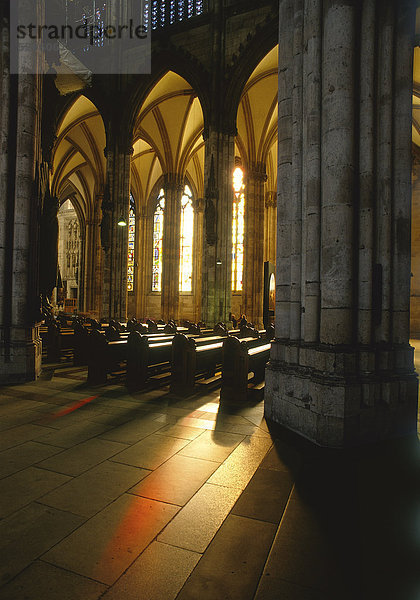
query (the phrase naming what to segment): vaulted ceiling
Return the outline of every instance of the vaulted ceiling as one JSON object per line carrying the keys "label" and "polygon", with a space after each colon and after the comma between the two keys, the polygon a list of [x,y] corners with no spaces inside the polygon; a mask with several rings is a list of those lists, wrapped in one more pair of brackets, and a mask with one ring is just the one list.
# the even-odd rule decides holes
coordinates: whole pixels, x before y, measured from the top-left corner
{"label": "vaulted ceiling", "polygon": [[191,86],[181,77],[173,72],[168,72],[158,82],[145,100],[136,120],[134,139],[134,153],[132,167],[132,186],[140,204],[145,204],[162,174],[176,174],[186,177],[199,197],[203,197],[204,171],[203,115],[200,102]]}
{"label": "vaulted ceiling", "polygon": [[106,144],[105,128],[101,116],[92,102],[84,96],[80,96],[72,105],[63,118],[58,128],[56,141],[53,152],[53,166],[51,178],[51,193],[63,201],[68,197],[73,197],[73,204],[78,205],[79,212],[86,218],[92,218],[96,200],[104,191],[106,167],[106,162],[104,151]]}
{"label": "vaulted ceiling", "polygon": [[277,172],[277,154],[278,78],[278,45],[264,57],[254,70],[245,86],[238,111],[237,124],[238,134],[236,142],[238,151],[246,167],[252,168],[254,163],[260,163],[265,164],[268,178],[267,187],[271,190],[276,190]]}

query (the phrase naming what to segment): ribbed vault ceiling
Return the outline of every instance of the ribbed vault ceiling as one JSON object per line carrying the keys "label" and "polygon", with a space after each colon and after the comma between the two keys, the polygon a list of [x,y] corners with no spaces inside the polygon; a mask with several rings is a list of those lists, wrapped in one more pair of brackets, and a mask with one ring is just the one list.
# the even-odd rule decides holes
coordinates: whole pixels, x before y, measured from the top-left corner
{"label": "ribbed vault ceiling", "polygon": [[53,166],[51,178],[51,185],[52,193],[62,201],[69,195],[74,194],[76,202],[80,203],[80,209],[85,218],[92,218],[95,200],[97,196],[103,193],[105,181],[106,160],[104,154],[106,142],[105,130],[102,119],[98,111],[91,101],[84,96],[80,96],[72,105],[63,118],[59,126],[53,153]]}

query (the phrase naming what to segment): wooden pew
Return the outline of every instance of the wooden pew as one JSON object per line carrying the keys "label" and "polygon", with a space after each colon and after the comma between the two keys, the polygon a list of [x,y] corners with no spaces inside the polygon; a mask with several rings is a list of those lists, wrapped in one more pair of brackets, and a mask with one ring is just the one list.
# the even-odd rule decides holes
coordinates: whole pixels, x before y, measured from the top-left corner
{"label": "wooden pew", "polygon": [[94,329],[89,335],[88,350],[89,350],[88,363],[88,383],[95,385],[106,383],[108,374],[120,374],[125,371],[125,363],[127,359],[127,338],[114,341],[108,341],[104,333]]}
{"label": "wooden pew", "polygon": [[89,336],[91,332],[89,328],[85,325],[78,323],[74,325],[74,341],[73,358],[73,362],[74,366],[80,366],[88,364],[89,351]]}
{"label": "wooden pew", "polygon": [[196,379],[200,377],[208,379],[214,377],[217,369],[221,366],[222,360],[222,353],[224,337],[220,336],[188,337],[182,334],[177,334],[174,339],[172,345],[171,376],[171,392],[182,395],[188,395],[194,392]]}
{"label": "wooden pew", "polygon": [[73,350],[74,344],[74,329],[60,326],[59,321],[53,321],[48,324],[47,343],[47,361],[52,362],[60,362],[63,353],[69,353]]}
{"label": "wooden pew", "polygon": [[114,341],[127,340],[129,333],[127,332],[119,332],[112,326],[107,325],[107,328],[102,328],[88,324],[75,323],[74,328],[74,337],[73,364],[76,366],[80,366],[87,365],[90,353],[90,334],[95,331],[105,335],[107,341]]}
{"label": "wooden pew", "polygon": [[128,388],[134,390],[143,388],[146,384],[148,379],[151,374],[159,374],[169,367],[171,357],[172,343],[174,335],[141,335],[138,331],[134,331],[129,334],[127,345],[127,378],[126,382]]}
{"label": "wooden pew", "polygon": [[[221,392],[221,400],[236,401],[246,401],[249,389],[253,387],[256,390],[263,387],[259,384],[264,380],[265,374],[265,366],[269,359],[271,344],[266,340],[254,338],[247,338],[241,339],[234,337],[230,337],[225,340],[223,347],[222,381]],[[251,381],[248,374],[252,372],[254,374]]]}

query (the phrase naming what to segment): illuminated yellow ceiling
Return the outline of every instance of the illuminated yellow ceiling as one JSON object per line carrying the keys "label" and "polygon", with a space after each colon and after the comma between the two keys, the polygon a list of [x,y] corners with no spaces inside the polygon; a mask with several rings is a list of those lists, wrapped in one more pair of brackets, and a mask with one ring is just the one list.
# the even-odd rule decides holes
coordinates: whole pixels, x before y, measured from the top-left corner
{"label": "illuminated yellow ceiling", "polygon": [[238,134],[236,144],[245,166],[252,168],[253,163],[260,163],[265,164],[268,178],[267,188],[276,190],[277,172],[277,152],[278,82],[278,45],[265,56],[265,57],[258,65],[251,75],[243,91],[239,108],[237,122]]}
{"label": "illuminated yellow ceiling", "polygon": [[62,201],[71,193],[75,194],[85,218],[92,218],[96,197],[103,194],[105,182],[106,162],[104,151],[106,143],[105,130],[101,116],[93,103],[84,96],[80,96],[72,105],[65,115],[60,124],[57,133],[57,138],[53,152],[53,167],[51,177],[51,192]]}
{"label": "illuminated yellow ceiling", "polygon": [[168,72],[154,87],[146,99],[136,120],[134,140],[134,153],[132,165],[132,187],[140,204],[146,204],[153,190],[162,174],[177,174],[188,178],[199,197],[203,196],[204,145],[203,136],[203,114],[199,100],[190,85],[181,77],[173,72]]}

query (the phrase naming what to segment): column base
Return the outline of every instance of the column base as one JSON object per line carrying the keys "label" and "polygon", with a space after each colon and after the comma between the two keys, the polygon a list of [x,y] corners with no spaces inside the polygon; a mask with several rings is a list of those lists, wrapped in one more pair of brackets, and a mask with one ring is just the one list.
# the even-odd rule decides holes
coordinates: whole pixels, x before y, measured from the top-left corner
{"label": "column base", "polygon": [[35,326],[30,328],[12,328],[10,345],[6,347],[4,340],[4,329],[0,328],[0,384],[5,385],[33,381],[41,374],[42,344],[39,331],[39,326]]}
{"label": "column base", "polygon": [[409,345],[370,347],[336,347],[316,345],[300,345],[276,340],[272,345],[271,357],[266,370],[265,405],[265,415],[267,419],[275,422],[299,434],[321,446],[336,448],[348,447],[416,433],[417,427],[417,412],[418,380],[413,363],[413,349]]}

